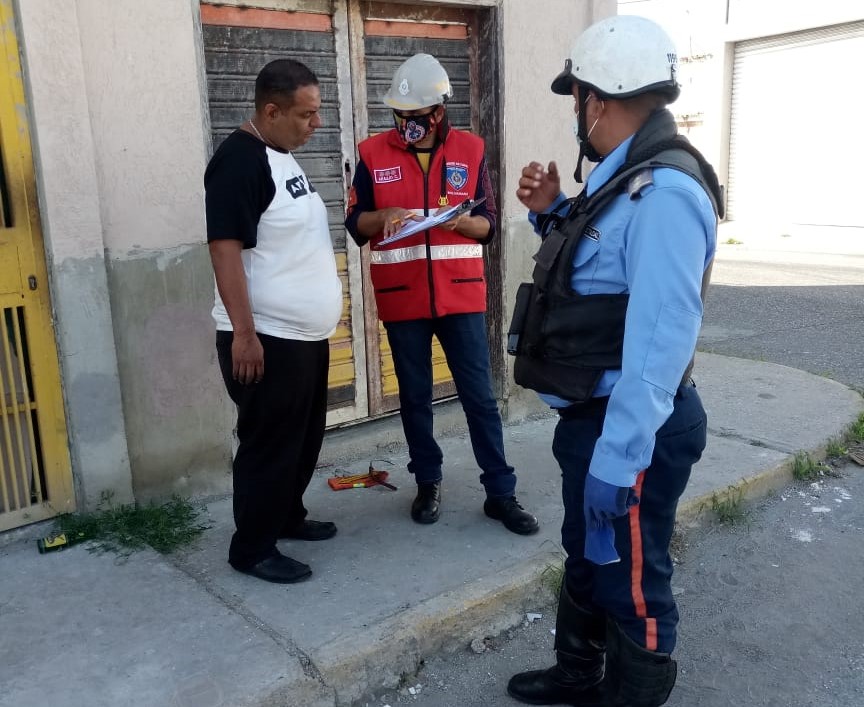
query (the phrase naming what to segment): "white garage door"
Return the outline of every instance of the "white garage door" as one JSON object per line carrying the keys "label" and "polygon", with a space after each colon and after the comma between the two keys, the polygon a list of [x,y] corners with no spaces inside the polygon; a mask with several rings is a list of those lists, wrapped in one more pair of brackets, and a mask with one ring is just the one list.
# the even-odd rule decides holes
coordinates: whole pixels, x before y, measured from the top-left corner
{"label": "white garage door", "polygon": [[864,199],[861,188],[864,171],[864,131],[861,127],[864,104],[860,71],[864,63],[864,21],[810,31],[741,42],[736,45],[733,72],[728,199],[729,220],[810,225],[864,227]]}

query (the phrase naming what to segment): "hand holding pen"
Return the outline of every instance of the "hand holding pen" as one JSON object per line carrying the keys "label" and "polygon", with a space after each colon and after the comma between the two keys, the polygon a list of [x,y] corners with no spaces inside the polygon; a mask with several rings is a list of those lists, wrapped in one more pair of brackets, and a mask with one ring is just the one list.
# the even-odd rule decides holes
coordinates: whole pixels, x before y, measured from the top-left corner
{"label": "hand holding pen", "polygon": [[421,219],[413,211],[398,207],[391,207],[380,210],[382,221],[382,231],[384,238],[390,237],[395,233],[400,230],[407,221]]}

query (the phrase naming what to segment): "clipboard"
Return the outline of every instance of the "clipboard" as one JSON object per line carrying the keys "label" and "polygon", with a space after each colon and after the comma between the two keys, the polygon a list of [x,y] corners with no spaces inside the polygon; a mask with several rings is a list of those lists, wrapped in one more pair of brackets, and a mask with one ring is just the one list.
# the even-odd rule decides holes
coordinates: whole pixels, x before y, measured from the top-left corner
{"label": "clipboard", "polygon": [[428,216],[420,220],[408,220],[402,228],[391,236],[379,242],[377,246],[387,245],[397,241],[446,222],[465,213],[469,212],[485,201],[485,196],[476,200],[468,199],[457,205],[436,214]]}

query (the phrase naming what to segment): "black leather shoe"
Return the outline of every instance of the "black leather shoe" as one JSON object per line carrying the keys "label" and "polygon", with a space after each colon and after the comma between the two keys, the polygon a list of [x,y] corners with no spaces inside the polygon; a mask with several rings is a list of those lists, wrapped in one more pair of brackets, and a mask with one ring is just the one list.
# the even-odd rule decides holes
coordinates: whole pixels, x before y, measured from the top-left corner
{"label": "black leather shoe", "polygon": [[304,580],[311,576],[312,571],[309,566],[276,552],[275,554],[249,567],[238,566],[232,563],[232,567],[239,572],[247,574],[266,581],[282,584],[296,583]]}
{"label": "black leather shoe", "polygon": [[518,502],[515,496],[507,497],[487,497],[484,506],[484,513],[492,519],[501,521],[509,531],[522,535],[529,535],[535,533],[539,530],[539,524],[536,517],[526,512]]}
{"label": "black leather shoe", "polygon": [[283,531],[279,536],[280,539],[293,539],[309,541],[314,541],[325,540],[333,537],[337,532],[337,528],[335,524],[331,522],[324,522],[305,519],[301,524],[289,530]]}
{"label": "black leather shoe", "polygon": [[440,486],[442,485],[439,482],[430,484],[419,484],[416,499],[412,502],[411,512],[411,516],[414,521],[421,524],[431,524],[438,521],[440,514],[441,491]]}

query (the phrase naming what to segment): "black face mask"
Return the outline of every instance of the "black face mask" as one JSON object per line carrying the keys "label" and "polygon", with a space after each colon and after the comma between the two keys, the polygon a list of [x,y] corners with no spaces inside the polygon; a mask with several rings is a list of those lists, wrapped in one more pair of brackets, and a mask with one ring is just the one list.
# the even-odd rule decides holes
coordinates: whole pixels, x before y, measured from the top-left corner
{"label": "black face mask", "polygon": [[405,116],[394,110],[394,120],[395,126],[401,138],[406,144],[411,145],[421,141],[431,133],[433,126],[432,120],[434,112],[421,115]]}
{"label": "black face mask", "polygon": [[577,120],[577,136],[579,144],[579,154],[577,160],[577,167],[574,174],[574,178],[579,183],[583,183],[581,171],[583,157],[594,163],[602,161],[603,156],[591,144],[589,140],[585,108],[588,100],[589,92],[585,87],[579,85],[578,92],[579,109]]}

